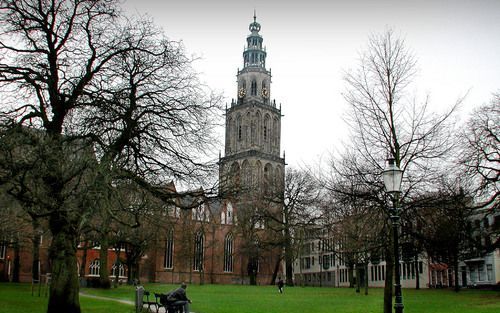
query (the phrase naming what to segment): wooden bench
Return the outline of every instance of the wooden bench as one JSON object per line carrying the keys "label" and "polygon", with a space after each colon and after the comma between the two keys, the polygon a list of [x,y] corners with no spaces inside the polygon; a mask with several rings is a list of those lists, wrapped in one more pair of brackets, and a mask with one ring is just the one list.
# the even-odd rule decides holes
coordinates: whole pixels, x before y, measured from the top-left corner
{"label": "wooden bench", "polygon": [[168,294],[154,293],[155,298],[157,306],[157,310],[156,312],[158,313],[161,307],[163,307],[164,308],[166,313],[183,313],[183,305],[174,305],[174,303],[167,300]]}

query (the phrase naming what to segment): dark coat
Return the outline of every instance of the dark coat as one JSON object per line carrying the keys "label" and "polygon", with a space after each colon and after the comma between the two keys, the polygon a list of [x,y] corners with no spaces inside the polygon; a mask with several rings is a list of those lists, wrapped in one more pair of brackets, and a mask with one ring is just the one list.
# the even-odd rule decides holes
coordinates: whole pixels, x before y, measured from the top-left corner
{"label": "dark coat", "polygon": [[188,297],[187,299],[186,291],[185,289],[180,287],[181,288],[178,288],[173,291],[169,292],[168,297],[170,302],[171,301],[180,301],[178,300],[185,301],[189,301]]}

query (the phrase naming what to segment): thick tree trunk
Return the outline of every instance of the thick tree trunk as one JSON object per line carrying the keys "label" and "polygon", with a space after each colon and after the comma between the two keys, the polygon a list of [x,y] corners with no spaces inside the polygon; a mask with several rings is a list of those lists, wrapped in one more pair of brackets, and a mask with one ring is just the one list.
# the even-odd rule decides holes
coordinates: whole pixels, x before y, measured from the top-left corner
{"label": "thick tree trunk", "polygon": [[60,227],[59,232],[53,232],[53,238],[50,250],[50,254],[52,266],[52,278],[50,287],[48,308],[46,313],[80,313],[79,294],[79,286],[77,268],[76,247],[77,235],[74,231],[70,231],[68,227]]}
{"label": "thick tree trunk", "polygon": [[81,263],[79,277],[80,275],[80,280],[85,280],[86,268],[87,253],[88,249],[88,244],[89,244],[86,240],[84,243],[83,250],[83,254]]}
{"label": "thick tree trunk", "polygon": [[108,254],[109,244],[107,236],[103,234],[100,243],[100,272],[99,287],[102,288],[109,289],[111,286],[110,277],[109,279],[108,258]]}

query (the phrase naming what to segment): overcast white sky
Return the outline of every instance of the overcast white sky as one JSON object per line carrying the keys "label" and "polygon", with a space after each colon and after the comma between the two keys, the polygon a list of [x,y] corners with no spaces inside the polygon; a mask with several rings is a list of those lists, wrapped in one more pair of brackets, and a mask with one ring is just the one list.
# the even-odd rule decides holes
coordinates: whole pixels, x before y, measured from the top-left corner
{"label": "overcast white sky", "polygon": [[236,94],[236,70],[242,67],[242,54],[255,8],[268,55],[266,66],[272,70],[272,98],[282,105],[282,137],[281,148],[286,151],[286,162],[292,166],[317,163],[321,157],[325,159],[330,151],[342,150],[342,141],[347,141],[348,131],[342,117],[346,110],[346,104],[341,95],[345,85],[342,79],[343,71],[357,66],[358,54],[365,48],[369,34],[384,32],[389,26],[402,36],[417,58],[419,71],[414,90],[419,97],[429,93],[433,109],[440,111],[452,105],[460,97],[469,92],[462,108],[463,116],[474,108],[489,101],[493,92],[500,91],[500,0],[351,0],[347,1],[329,0],[246,0],[125,0],[124,6],[127,12],[150,15],[172,40],[182,40],[188,52],[201,57],[195,64],[195,69],[202,73],[201,77],[211,88],[223,92],[228,106]]}

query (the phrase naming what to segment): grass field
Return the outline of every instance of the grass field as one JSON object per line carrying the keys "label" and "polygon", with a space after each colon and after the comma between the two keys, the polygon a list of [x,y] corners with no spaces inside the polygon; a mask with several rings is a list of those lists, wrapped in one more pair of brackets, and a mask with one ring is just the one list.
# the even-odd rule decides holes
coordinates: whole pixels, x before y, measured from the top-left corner
{"label": "grass field", "polygon": [[[276,287],[268,286],[213,285],[189,285],[188,290],[188,296],[194,301],[190,309],[197,313],[306,313],[332,313],[378,313],[382,312],[383,294],[383,289],[369,289],[369,295],[356,294],[354,289],[340,288],[325,288],[301,287],[285,288],[285,294],[279,294]],[[458,293],[448,290],[423,290],[403,289],[404,313],[495,313],[500,312],[500,293],[495,291],[463,290]],[[41,297],[31,295],[31,288],[29,284],[18,284],[0,283],[0,313],[44,313],[46,309],[47,298]],[[134,313],[133,306],[112,301],[102,300],[81,296],[80,300],[83,313]],[[105,290],[84,288],[80,291],[86,294],[130,301],[134,301],[134,286],[121,286],[116,289]],[[151,291],[164,293],[176,287],[172,285],[154,284],[146,284],[145,288]]]}

